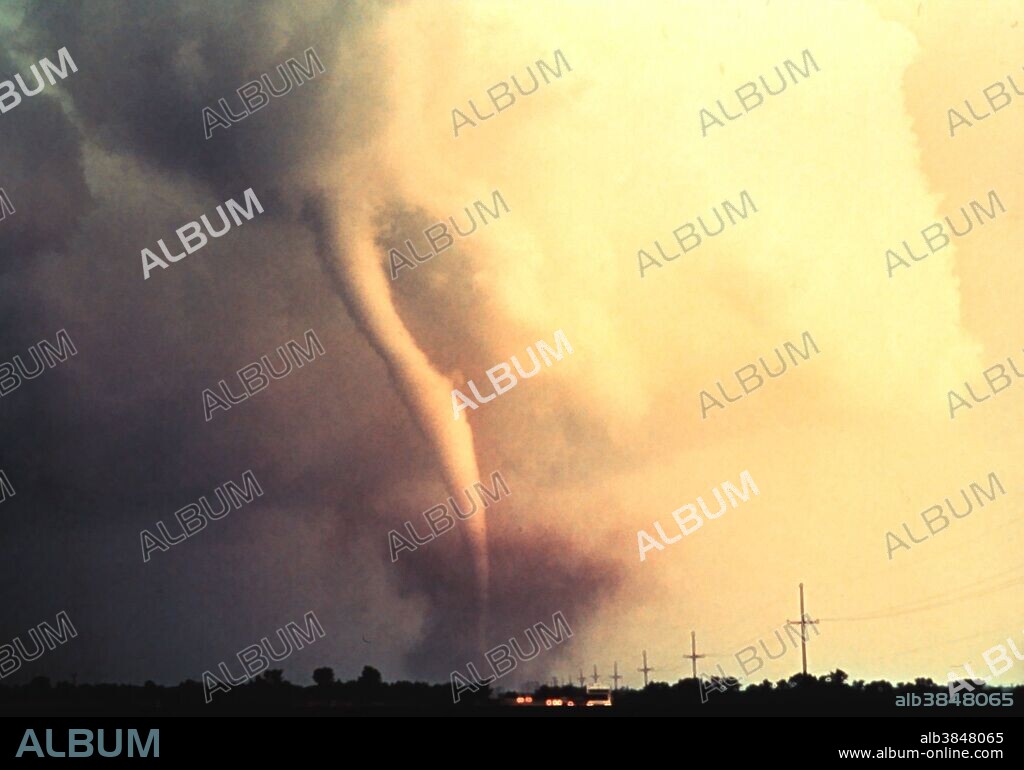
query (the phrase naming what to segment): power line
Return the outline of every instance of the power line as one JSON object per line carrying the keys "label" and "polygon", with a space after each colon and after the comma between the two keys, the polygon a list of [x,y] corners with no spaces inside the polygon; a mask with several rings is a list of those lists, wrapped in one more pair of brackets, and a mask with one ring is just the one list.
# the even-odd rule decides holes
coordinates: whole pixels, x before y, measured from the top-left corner
{"label": "power line", "polygon": [[[787,620],[786,624],[801,625],[803,671],[806,675],[806,654],[807,626],[823,622],[856,622],[884,620],[936,609],[1002,591],[1024,582],[1024,574],[1017,574],[1014,578],[992,585],[985,585],[1006,576],[1024,571],[1024,564],[992,574],[951,591],[942,592],[860,615],[827,617],[811,620],[804,612],[803,584],[800,584],[801,604],[801,621]],[[735,654],[706,653],[696,654],[695,632],[691,630],[691,654],[681,656],[691,660],[691,671],[696,678],[696,659],[705,657],[712,658],[729,658]],[[900,651],[878,659],[887,660],[893,657],[932,648],[939,644],[950,644],[975,638],[990,632],[982,632],[965,637],[931,644],[927,646]],[[648,665],[647,651],[643,650],[643,667],[636,670],[644,674],[644,686],[649,685],[649,673],[656,670]],[[613,689],[618,689],[619,680],[625,678],[618,674],[616,660],[612,677]],[[762,636],[758,636],[747,641],[758,641]],[[597,674],[595,664],[594,671],[595,683]],[[580,670],[581,682],[585,681]],[[670,668],[663,671],[675,671]]]}
{"label": "power line", "polygon": [[878,658],[880,660],[886,660],[903,655],[930,649],[946,646],[952,644],[970,640],[982,636],[986,636],[994,633],[998,630],[1001,631],[1004,626],[1000,626],[997,628],[994,627],[968,636],[934,642],[925,646],[902,650],[893,653],[887,656]]}
{"label": "power line", "polygon": [[[881,620],[935,609],[1000,591],[1024,581],[1024,575],[998,585],[942,601],[933,601],[917,607],[911,606],[904,609],[893,609],[883,610],[859,616],[825,618],[821,620],[837,622]],[[929,601],[927,600],[918,600],[916,604]]]}

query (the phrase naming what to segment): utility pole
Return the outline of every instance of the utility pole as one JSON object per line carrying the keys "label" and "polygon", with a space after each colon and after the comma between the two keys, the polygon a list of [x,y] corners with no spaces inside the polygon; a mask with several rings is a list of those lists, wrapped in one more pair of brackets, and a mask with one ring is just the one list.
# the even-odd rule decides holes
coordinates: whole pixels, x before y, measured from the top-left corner
{"label": "utility pole", "polygon": [[691,659],[692,665],[692,670],[693,678],[697,679],[696,659],[706,657],[702,654],[698,655],[696,652],[695,643],[695,632],[691,630],[691,655],[684,655],[683,657]]}
{"label": "utility pole", "polygon": [[613,682],[613,690],[618,690],[618,681],[623,678],[617,672],[617,660],[614,663],[614,672],[611,678]]}
{"label": "utility pole", "polygon": [[787,623],[799,623],[801,628],[803,676],[807,676],[807,662],[806,649],[807,633],[806,625],[817,624],[819,620],[808,620],[804,610],[804,588],[803,583],[799,583],[800,597],[800,621],[787,621]]}
{"label": "utility pole", "polygon": [[592,678],[593,684],[597,684],[599,680],[599,677],[596,664],[594,664]]}
{"label": "utility pole", "polygon": [[583,674],[582,669],[581,667],[579,670],[579,676],[578,680],[580,684],[580,689],[584,688],[586,680],[586,679]]}
{"label": "utility pole", "polygon": [[656,670],[655,669],[648,667],[647,658],[647,654],[646,650],[643,650],[643,667],[637,669],[638,672],[642,672],[644,676],[644,683],[645,689],[648,685],[649,681],[648,676],[648,672]]}
{"label": "utility pole", "polygon": [[552,679],[552,686],[556,688],[558,687],[558,680],[557,676],[553,676]]}

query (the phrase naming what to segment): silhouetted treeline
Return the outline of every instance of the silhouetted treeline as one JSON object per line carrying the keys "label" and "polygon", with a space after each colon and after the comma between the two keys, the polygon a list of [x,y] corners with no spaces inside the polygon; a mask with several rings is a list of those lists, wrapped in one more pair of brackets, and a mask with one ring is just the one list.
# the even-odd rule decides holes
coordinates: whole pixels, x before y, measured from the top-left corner
{"label": "silhouetted treeline", "polygon": [[[107,714],[142,715],[215,715],[229,713],[328,714],[385,713],[401,711],[520,715],[525,716],[587,714],[639,713],[719,716],[728,715],[766,715],[867,716],[871,715],[1010,716],[1021,714],[1024,687],[975,687],[972,694],[1013,693],[1013,706],[922,705],[928,692],[935,703],[949,699],[948,685],[920,677],[911,683],[848,681],[848,675],[840,669],[822,677],[795,675],[788,679],[736,687],[720,681],[685,679],[675,683],[655,682],[641,690],[625,688],[613,692],[613,708],[584,707],[585,689],[573,686],[541,686],[531,692],[494,692],[487,686],[474,693],[462,691],[458,705],[453,704],[451,684],[400,681],[387,684],[377,670],[367,665],[357,679],[339,682],[329,667],[315,669],[311,685],[297,685],[284,680],[281,670],[268,670],[246,683],[234,686],[227,692],[217,691],[207,704],[202,683],[189,679],[175,686],[91,684],[51,683],[47,677],[37,677],[25,686],[0,686],[0,713],[58,715]],[[896,706],[897,696],[920,695],[922,706]],[[575,701],[576,708],[544,706],[548,697]],[[531,694],[533,706],[515,705],[515,696]],[[971,691],[960,690],[961,699]]]}

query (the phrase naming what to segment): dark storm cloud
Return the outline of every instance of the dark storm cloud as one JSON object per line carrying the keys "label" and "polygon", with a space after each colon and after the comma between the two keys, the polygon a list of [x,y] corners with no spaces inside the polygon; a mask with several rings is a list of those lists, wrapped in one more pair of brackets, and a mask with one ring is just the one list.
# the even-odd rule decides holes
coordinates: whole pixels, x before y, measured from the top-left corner
{"label": "dark storm cloud", "polygon": [[[291,179],[302,165],[315,164],[322,146],[315,141],[327,122],[349,122],[346,128],[356,134],[360,125],[341,104],[334,113],[322,110],[327,93],[319,80],[308,81],[230,129],[217,129],[209,140],[204,139],[202,109],[224,98],[235,112],[242,112],[236,89],[268,72],[280,83],[275,67],[291,57],[305,65],[304,51],[312,46],[328,72],[337,84],[349,76],[337,67],[338,40],[355,34],[364,22],[355,3],[308,3],[288,10],[283,4],[246,2],[130,4],[113,1],[107,2],[32,6],[25,20],[43,50],[67,46],[73,53],[83,76],[74,93],[75,109],[92,138],[108,149],[140,155],[170,174],[186,174],[211,184],[219,193],[238,192],[251,185]],[[357,81],[344,91],[356,95],[364,91]]]}
{"label": "dark storm cloud", "polygon": [[[550,532],[533,536],[517,530],[524,511],[512,498],[497,503],[489,520],[493,582],[490,600],[490,623],[486,631],[486,643],[493,647],[515,637],[529,649],[523,630],[543,621],[550,625],[552,614],[562,611],[574,633],[586,628],[603,601],[610,598],[621,578],[620,570],[599,553],[586,553]],[[429,598],[434,609],[427,619],[422,638],[408,654],[409,667],[436,681],[445,681],[453,671],[472,661],[486,674],[486,663],[473,635],[475,619],[465,588],[472,575],[463,542],[451,536],[448,542],[441,539],[401,558],[396,566],[403,569],[406,589]],[[524,664],[515,675],[516,682],[545,672],[556,666],[565,655],[575,660],[581,650],[567,646],[543,653],[532,663]]]}
{"label": "dark storm cloud", "polygon": [[[288,666],[329,663],[353,674],[366,661],[440,678],[479,656],[471,638],[473,594],[468,549],[458,532],[397,565],[388,563],[386,531],[433,504],[427,485],[442,499],[438,464],[389,381],[386,367],[346,314],[333,277],[318,257],[318,213],[328,202],[307,182],[338,138],[357,145],[379,118],[369,66],[341,64],[343,49],[372,21],[363,4],[108,3],[31,5],[18,36],[19,48],[52,57],[67,46],[79,70],[61,85],[68,111],[49,93],[30,98],[0,119],[0,179],[19,211],[0,224],[1,268],[2,361],[65,327],[80,353],[0,400],[4,437],[0,458],[19,495],[3,504],[9,542],[22,544],[0,566],[7,606],[0,641],[66,608],[81,632],[74,643],[18,672],[94,678],[173,681],[191,677],[312,608],[329,632],[322,659],[291,661]],[[552,533],[542,540],[520,534],[515,501],[493,522],[494,578],[490,634],[497,643],[562,609],[575,629],[616,579],[594,557],[574,553]],[[143,565],[138,532],[251,468],[266,492],[251,510],[238,511]],[[201,391],[312,327],[328,353],[207,424],[202,415]],[[201,111],[223,97],[235,103],[234,89],[313,47],[328,71],[236,125],[204,140]],[[252,185],[267,212],[143,282],[139,254]],[[472,311],[468,290],[440,316],[435,303],[417,298],[404,286],[410,325],[445,366],[453,359],[447,337],[472,346],[458,330]],[[360,639],[376,623],[392,630],[385,649],[364,647]],[[384,232],[405,232],[420,216],[396,209]],[[428,604],[422,629],[402,615],[424,600]],[[492,364],[489,351],[468,354]]]}
{"label": "dark storm cloud", "polygon": [[[24,97],[21,102],[0,116],[0,184],[16,210],[0,223],[0,277],[30,265],[34,257],[43,251],[62,248],[92,203],[82,165],[81,136],[58,104],[54,88],[48,85],[44,91],[32,97]],[[0,39],[0,79],[11,80],[20,71],[30,89],[34,86],[33,76],[26,70],[21,72],[9,50]],[[48,56],[53,62],[58,59],[52,50]]]}
{"label": "dark storm cloud", "polygon": [[[87,355],[75,362],[89,371],[83,402],[61,420],[66,448],[78,437],[103,469],[117,468],[121,484],[110,485],[85,463],[63,468],[65,484],[104,485],[111,504],[142,502],[167,488],[148,467],[157,456],[168,471],[183,465],[176,488],[206,487],[223,475],[220,462],[189,464],[226,440],[230,428],[208,437],[192,422],[201,406],[199,394],[244,364],[311,327],[323,330],[339,316],[335,301],[324,292],[317,307],[317,263],[300,261],[308,253],[301,230],[288,231],[293,240],[267,238],[267,230],[286,229],[287,210],[277,192],[296,188],[291,179],[319,150],[316,115],[327,92],[314,81],[208,142],[203,138],[201,110],[222,96],[233,100],[234,88],[313,46],[332,74],[336,36],[350,24],[351,6],[335,3],[307,7],[300,17],[278,5],[241,3],[135,5],[96,3],[29,6],[18,34],[19,50],[50,54],[64,46],[72,53],[79,71],[63,83],[74,120],[85,130],[80,138],[54,99],[44,95],[26,99],[2,121],[10,139],[0,149],[18,160],[10,166],[34,171],[32,178],[4,183],[18,207],[0,234],[21,232],[6,226],[32,223],[30,211],[48,212],[34,248],[65,246],[58,267],[17,284],[17,311],[5,305],[8,356],[64,326]],[[236,232],[143,285],[138,254],[141,247],[156,248],[157,237],[173,243],[173,230],[231,196],[237,198],[248,185],[255,185],[271,224],[257,222],[263,233]],[[121,167],[98,159],[92,182],[104,195],[104,208],[93,213],[80,236],[75,239],[87,195],[82,170],[83,139],[104,151],[129,158]],[[20,394],[16,418],[33,425],[40,408],[60,414],[69,400],[50,393],[56,381],[50,374],[49,385],[35,381]],[[35,429],[18,432],[45,447],[46,433]]]}
{"label": "dark storm cloud", "polygon": [[[17,36],[20,51],[52,52],[67,46],[80,70],[63,84],[70,120],[52,96],[32,96],[4,117],[3,168],[37,172],[21,180],[11,171],[1,180],[19,211],[2,224],[18,223],[35,239],[27,256],[48,248],[46,261],[24,262],[1,301],[4,361],[65,327],[80,353],[0,400],[4,432],[2,465],[19,492],[4,505],[11,542],[23,544],[0,568],[8,593],[1,633],[8,638],[65,608],[81,630],[77,643],[20,670],[95,678],[175,681],[192,676],[311,608],[331,625],[336,645],[345,642],[345,619],[357,622],[361,597],[338,586],[359,585],[360,558],[344,558],[351,539],[336,537],[334,553],[325,553],[317,525],[329,512],[333,529],[348,528],[336,508],[362,515],[373,507],[358,478],[386,465],[387,443],[359,441],[350,415],[384,371],[346,321],[336,297],[323,285],[306,230],[291,221],[275,189],[288,189],[320,145],[303,139],[316,131],[317,94],[312,83],[207,143],[203,138],[201,109],[253,77],[313,45],[330,69],[334,44],[322,44],[314,31],[338,32],[308,7],[285,40],[269,16],[274,6],[151,6],[97,5],[32,6]],[[260,508],[232,518],[143,565],[138,534],[228,480],[236,480],[251,467],[265,491]],[[210,424],[203,422],[201,391],[313,327],[329,354]],[[191,220],[254,184],[268,213],[143,284],[139,252]],[[97,206],[86,215],[83,156],[87,156]],[[399,446],[417,443],[399,424],[385,440]],[[430,458],[411,448],[406,461],[426,465]],[[47,215],[44,227],[24,215],[34,208]],[[31,206],[25,187],[52,206]],[[270,37],[281,43],[280,55],[267,49]],[[372,397],[387,406],[388,392]]]}

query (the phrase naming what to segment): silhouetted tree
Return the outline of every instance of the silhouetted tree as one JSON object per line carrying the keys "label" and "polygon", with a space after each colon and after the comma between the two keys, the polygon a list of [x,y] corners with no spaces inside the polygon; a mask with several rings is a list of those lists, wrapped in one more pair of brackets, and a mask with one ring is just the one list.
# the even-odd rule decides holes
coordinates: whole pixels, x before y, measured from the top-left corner
{"label": "silhouetted tree", "polygon": [[313,680],[318,686],[325,687],[334,683],[335,681],[335,675],[333,669],[329,667],[321,667],[314,670],[313,675]]}
{"label": "silhouetted tree", "polygon": [[382,682],[382,677],[380,672],[376,669],[370,666],[364,666],[358,680],[359,684],[366,688],[371,689],[379,688]]}
{"label": "silhouetted tree", "polygon": [[827,681],[833,685],[842,686],[844,685],[848,678],[848,674],[840,669],[838,669],[826,677]]}
{"label": "silhouetted tree", "polygon": [[[299,687],[284,681],[282,669],[266,671],[245,686],[232,687],[231,693],[219,693],[212,706],[205,703],[203,684],[189,679],[176,686],[164,686],[148,681],[143,686],[58,682],[53,686],[41,675],[22,685],[0,685],[0,716],[24,714],[26,704],[39,711],[44,707],[73,708],[85,714],[101,714],[114,710],[148,714],[183,715],[187,713],[292,714],[307,713],[356,714],[363,710],[379,712],[410,707],[436,708],[442,714],[453,707],[450,683],[384,682],[379,671],[368,665],[357,678],[342,682],[336,681],[330,668],[314,668],[313,678],[317,686]],[[658,681],[643,689],[619,688],[613,700],[624,715],[648,713],[701,716],[724,713],[809,716],[825,713],[850,716],[924,714],[927,710],[895,700],[908,691],[946,693],[946,687],[927,678],[897,682],[856,680],[850,686],[846,672],[839,669],[820,677],[795,675],[774,685],[766,678],[759,684],[742,683],[742,689],[728,679],[682,679],[673,684]],[[481,715],[502,708],[509,698],[497,699],[488,685],[471,692],[463,691],[456,708]],[[579,687],[540,686],[533,692],[534,702],[556,697],[581,703]],[[1012,690],[1018,701],[1024,702],[1024,685]],[[711,683],[721,684],[725,691],[707,692]],[[983,691],[995,692],[998,688],[983,687]]]}
{"label": "silhouetted tree", "polygon": [[355,689],[359,700],[364,703],[376,700],[382,691],[382,677],[380,672],[376,669],[370,666],[365,665],[356,683]]}

